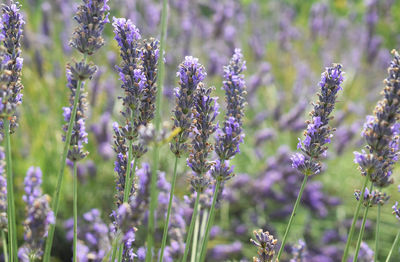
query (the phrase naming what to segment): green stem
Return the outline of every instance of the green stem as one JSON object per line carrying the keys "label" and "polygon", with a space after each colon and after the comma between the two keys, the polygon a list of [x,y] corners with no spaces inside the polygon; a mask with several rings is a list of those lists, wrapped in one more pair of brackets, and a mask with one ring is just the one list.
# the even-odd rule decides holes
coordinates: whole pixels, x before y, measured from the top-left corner
{"label": "green stem", "polygon": [[[354,257],[353,262],[357,262],[357,260],[363,237],[363,236],[365,229],[365,224],[366,222],[369,209],[369,201],[367,205],[365,208],[363,216],[362,224],[361,226],[359,235],[356,247],[356,249]],[[370,187],[369,193],[370,192],[372,192],[373,186],[373,182]],[[365,191],[362,191],[361,195],[363,195],[363,192]],[[359,201],[361,202],[361,198]]]}
{"label": "green stem", "polygon": [[190,248],[190,243],[191,241],[194,228],[195,219],[196,219],[198,211],[199,200],[200,198],[200,193],[198,192],[197,191],[195,203],[193,208],[193,212],[190,225],[185,244],[185,250],[182,262],[187,262],[188,252]]}
{"label": "green stem", "polygon": [[111,261],[115,261],[116,258],[117,248],[118,245],[116,240],[113,246],[112,255]]}
{"label": "green stem", "polygon": [[[161,18],[161,29],[159,57],[157,67],[157,92],[156,97],[155,120],[155,131],[157,135],[160,129],[161,119],[160,112],[162,104],[161,98],[162,94],[163,85],[164,77],[164,55],[165,45],[167,30],[167,22],[168,2],[167,0],[163,0],[163,4]],[[147,241],[146,262],[152,261],[152,253],[154,237],[155,230],[154,219],[155,221],[154,214],[157,204],[157,190],[156,185],[158,165],[159,156],[158,143],[155,143],[153,150],[153,166],[151,179],[150,198],[150,205],[147,235]]]}
{"label": "green stem", "polygon": [[174,171],[172,180],[171,185],[171,189],[170,194],[166,220],[164,224],[164,228],[162,241],[160,254],[159,261],[160,262],[164,261],[163,260],[163,256],[167,238],[168,234],[169,223],[171,210],[172,206],[173,199],[176,181],[177,173],[178,156],[175,157]]}
{"label": "green stem", "polygon": [[[202,242],[204,238],[207,221],[208,215],[208,209],[206,209],[203,211],[203,215],[200,228],[199,243],[203,243]],[[200,257],[201,247],[202,246],[198,246],[197,248],[196,255],[196,259]]]}
{"label": "green stem", "polygon": [[[130,191],[131,193],[135,174],[137,162],[138,159],[136,157],[134,160],[132,171],[131,170],[131,164],[133,155],[132,150],[132,146],[133,142],[131,139],[129,142],[128,160],[127,165],[127,169],[125,181],[124,193],[124,197],[123,202],[128,203],[130,195]],[[121,262],[122,260],[124,246],[125,242],[121,241],[118,253],[118,262]]]}
{"label": "green stem", "polygon": [[191,253],[191,262],[195,262],[196,261],[197,249],[197,245],[199,236],[200,222],[200,216],[201,204],[199,204],[197,213],[195,221],[194,232],[192,248]]}
{"label": "green stem", "polygon": [[14,194],[13,185],[12,162],[11,150],[10,131],[10,122],[7,116],[4,120],[4,125],[5,147],[6,161],[7,183],[8,217],[8,237],[10,248],[10,262],[18,261],[17,256],[17,247],[16,224]]}
{"label": "green stem", "polygon": [[7,242],[4,230],[2,230],[2,235],[3,247],[3,251],[4,261],[7,262],[8,262],[8,253],[7,248],[8,250],[7,243]]}
{"label": "green stem", "polygon": [[390,260],[394,250],[398,244],[398,243],[400,239],[400,230],[397,234],[392,246],[388,255],[386,259],[386,262],[390,262]]}
{"label": "green stem", "polygon": [[377,262],[378,260],[379,242],[380,223],[381,211],[381,206],[382,205],[378,204],[377,217],[376,224],[375,241],[375,247],[374,258],[374,262]]}
{"label": "green stem", "polygon": [[209,215],[208,219],[205,233],[203,239],[201,247],[200,258],[200,262],[204,261],[206,255],[208,240],[211,228],[213,223],[216,201],[218,197],[220,187],[221,183],[221,180],[218,179],[216,183],[214,192],[213,197],[213,201],[211,206]]}
{"label": "green stem", "polygon": [[[61,159],[60,168],[58,174],[56,189],[54,193],[52,205],[52,211],[53,209],[55,219],[57,219],[58,212],[60,203],[60,195],[62,186],[64,170],[65,169],[66,161],[67,156],[70,145],[72,130],[74,125],[77,109],[79,98],[81,93],[81,89],[84,83],[80,80],[78,80],[74,100],[73,109],[71,114],[64,145],[63,153]],[[50,261],[50,257],[53,241],[56,224],[56,220],[55,223],[50,225],[47,239],[45,249],[43,261],[48,262]],[[86,63],[86,55],[85,53],[83,59]]]}
{"label": "green stem", "polygon": [[[354,233],[356,224],[360,210],[362,202],[363,201],[358,201],[358,203],[355,211],[350,229],[347,240],[342,259],[342,262],[347,262],[350,246]],[[361,192],[365,192],[365,189],[367,185],[369,177],[369,175],[367,175],[366,177],[365,175],[364,183]]]}
{"label": "green stem", "polygon": [[77,163],[75,160],[73,163],[73,214],[74,218],[73,235],[73,261],[76,262],[77,260]]}
{"label": "green stem", "polygon": [[303,192],[305,188],[306,182],[307,184],[308,176],[304,174],[304,178],[297,198],[292,212],[286,229],[283,237],[281,246],[278,253],[276,261],[279,261],[280,258],[284,249],[287,239],[289,233],[295,216],[296,216],[297,209],[299,205]]}
{"label": "green stem", "polygon": [[128,203],[130,194],[131,192],[133,180],[135,169],[136,164],[136,160],[135,158],[134,165],[131,175],[131,164],[133,156],[132,150],[133,151],[132,147],[133,143],[133,139],[129,140],[129,146],[128,144],[129,149],[128,152],[128,156],[127,167],[125,177],[124,194],[123,201],[124,203]]}

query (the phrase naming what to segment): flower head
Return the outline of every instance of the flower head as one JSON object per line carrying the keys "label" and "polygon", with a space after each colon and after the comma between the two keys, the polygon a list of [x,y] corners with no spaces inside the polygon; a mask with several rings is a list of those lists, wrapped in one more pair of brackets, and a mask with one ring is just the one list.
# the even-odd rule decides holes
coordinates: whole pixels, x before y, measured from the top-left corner
{"label": "flower head", "polygon": [[[320,92],[318,95],[318,100],[314,105],[314,107],[310,114],[311,116],[311,120],[307,121],[307,128],[304,133],[305,138],[302,141],[299,137],[298,149],[301,150],[305,160],[307,160],[307,166],[299,165],[294,162],[292,166],[296,168],[303,167],[306,168],[301,170],[303,174],[311,175],[320,172],[320,164],[319,159],[326,156],[327,146],[325,145],[330,143],[333,129],[328,125],[330,120],[332,119],[331,114],[335,105],[338,91],[342,89],[341,85],[343,81],[343,77],[342,66],[338,64],[333,64],[333,66],[326,68],[325,72],[322,73],[321,80],[319,84],[320,88]],[[299,160],[299,156],[291,158],[295,161]]]}
{"label": "flower head", "polygon": [[178,157],[187,150],[187,144],[186,142],[190,134],[193,115],[192,111],[193,111],[195,104],[195,100],[197,89],[201,82],[205,78],[206,74],[204,66],[199,63],[197,58],[186,56],[184,61],[179,66],[179,70],[176,75],[179,79],[179,87],[175,89],[176,103],[175,109],[173,111],[173,130],[179,128],[180,130],[179,134],[175,136],[170,146],[172,152]]}
{"label": "flower head", "polygon": [[26,257],[32,257],[36,259],[41,259],[43,252],[43,247],[50,225],[55,223],[55,219],[53,211],[50,208],[50,199],[47,195],[43,195],[41,188],[42,178],[41,180],[42,173],[39,167],[30,167],[25,178],[25,194],[22,198],[26,204],[26,218],[24,222],[25,234],[24,233],[25,244],[20,249],[18,253],[19,258],[22,260]]}
{"label": "flower head", "polygon": [[99,49],[104,45],[104,40],[102,36],[105,24],[109,22],[108,16],[110,7],[107,4],[108,0],[83,0],[83,2],[78,8],[76,14],[74,18],[78,24],[74,31],[73,36],[70,42],[70,45],[75,48],[81,53],[91,55]]}
{"label": "flower head", "polygon": [[83,150],[83,145],[88,143],[88,135],[86,131],[85,118],[85,114],[87,110],[86,93],[82,89],[84,86],[81,81],[85,79],[90,79],[97,70],[96,66],[81,61],[70,64],[67,65],[66,71],[67,81],[68,81],[67,86],[71,92],[69,102],[70,102],[69,107],[64,107],[63,110],[64,121],[66,122],[63,128],[64,133],[63,136],[63,141],[65,141],[67,133],[76,94],[79,82],[81,82],[79,99],[77,105],[77,110],[72,129],[70,144],[70,148],[68,152],[68,159],[72,161],[78,161],[86,157],[88,153]]}
{"label": "flower head", "polygon": [[21,92],[23,88],[21,81],[21,72],[23,64],[23,58],[21,58],[22,29],[25,22],[21,13],[20,12],[20,3],[11,1],[10,5],[2,4],[2,15],[0,21],[0,39],[1,43],[0,48],[0,97],[0,118],[11,117],[10,122],[10,127],[12,131],[17,125],[17,117],[15,111],[18,105],[22,103],[22,96]]}
{"label": "flower head", "polygon": [[356,157],[355,162],[359,164],[359,168],[364,176],[368,176],[371,181],[378,187],[384,187],[394,183],[391,176],[394,164],[398,161],[399,149],[399,129],[400,125],[396,122],[399,109],[400,109],[400,86],[398,83],[400,80],[400,55],[393,49],[392,53],[394,57],[388,69],[389,76],[383,81],[386,85],[383,91],[384,98],[379,101],[374,111],[374,116],[368,116],[362,132],[362,135],[367,143],[366,150],[355,154]]}
{"label": "flower head", "polygon": [[270,262],[272,261],[275,254],[275,247],[277,243],[277,239],[274,239],[273,235],[270,235],[269,231],[264,232],[260,229],[258,230],[253,232],[254,236],[255,236],[255,240],[251,239],[250,240],[251,243],[258,248],[257,255],[258,253],[258,257],[253,257],[253,261],[256,262]]}

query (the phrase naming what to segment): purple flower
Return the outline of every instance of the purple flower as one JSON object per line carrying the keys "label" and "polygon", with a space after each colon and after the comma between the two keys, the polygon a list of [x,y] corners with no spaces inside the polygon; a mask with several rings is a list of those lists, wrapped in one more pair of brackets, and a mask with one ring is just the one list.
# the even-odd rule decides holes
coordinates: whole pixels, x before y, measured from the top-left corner
{"label": "purple flower", "polygon": [[55,223],[55,219],[53,211],[50,208],[50,199],[47,195],[43,195],[41,188],[42,178],[41,180],[42,174],[40,168],[30,167],[26,175],[24,183],[25,185],[25,194],[22,198],[26,204],[26,218],[24,222],[25,233],[24,236],[25,244],[20,249],[18,253],[19,258],[24,261],[30,261],[28,260],[23,260],[27,257],[34,257],[40,260],[43,254],[43,247],[50,225]]}
{"label": "purple flower", "polygon": [[394,164],[397,163],[399,151],[399,126],[396,122],[396,118],[400,105],[400,87],[397,83],[400,79],[400,56],[394,49],[392,53],[394,57],[388,69],[389,76],[384,81],[386,85],[383,91],[384,98],[378,103],[374,111],[374,116],[368,116],[362,132],[362,135],[367,143],[366,150],[359,153],[355,153],[355,162],[359,164],[359,168],[364,176],[368,176],[371,181],[378,187],[385,187],[393,183],[393,179],[391,177]]}
{"label": "purple flower", "polygon": [[[0,52],[0,59],[1,83],[3,87],[0,91],[1,102],[0,113],[0,118],[11,117],[10,124],[11,131],[17,126],[17,117],[15,111],[17,106],[22,103],[22,96],[21,92],[23,88],[21,81],[21,72],[23,63],[23,59],[21,56],[22,28],[25,22],[20,11],[20,5],[11,1],[10,5],[2,4],[2,15],[0,21],[0,39],[1,43]],[[4,71],[8,71],[6,75]]]}
{"label": "purple flower", "polygon": [[157,78],[157,67],[159,56],[159,41],[155,39],[151,38],[150,40],[144,40],[142,51],[142,55],[143,69],[146,79],[145,90],[143,90],[143,95],[141,103],[140,114],[140,122],[142,125],[146,125],[154,118],[155,104],[157,89],[157,84],[156,86]]}
{"label": "purple flower", "polygon": [[246,63],[243,59],[243,56],[240,49],[235,49],[234,53],[230,61],[229,65],[224,67],[224,75],[223,88],[225,91],[227,102],[227,118],[234,117],[241,127],[242,124],[242,117],[244,116],[244,112],[246,89],[243,72],[246,68]]}
{"label": "purple flower", "polygon": [[400,210],[398,206],[399,206],[398,202],[396,201],[395,205],[392,206],[393,212],[393,213],[396,217],[399,221],[400,219]]}
{"label": "purple flower", "polygon": [[193,113],[194,118],[192,130],[193,139],[190,148],[190,153],[187,161],[190,168],[196,173],[196,177],[193,177],[191,184],[197,192],[202,192],[206,188],[208,184],[203,176],[207,173],[211,166],[211,162],[207,159],[209,154],[212,150],[212,146],[208,141],[210,136],[216,131],[216,126],[214,122],[219,112],[218,111],[219,107],[216,98],[210,97],[213,88],[208,88],[200,84],[196,93],[195,93]]}
{"label": "purple flower", "polygon": [[277,239],[274,239],[273,235],[271,235],[268,231],[264,232],[260,229],[258,230],[253,232],[255,239],[256,240],[250,239],[250,241],[253,245],[257,247],[257,251],[258,257],[253,257],[253,261],[258,262],[270,262],[272,261],[275,254],[275,247],[277,243]]}
{"label": "purple flower", "polygon": [[91,55],[99,49],[104,45],[104,40],[102,36],[105,24],[109,22],[108,16],[109,14],[108,10],[110,9],[107,4],[108,0],[83,0],[83,2],[78,8],[76,14],[74,18],[78,24],[78,25],[73,33],[73,36],[70,42],[70,45],[75,48],[81,53]]}
{"label": "purple flower", "polygon": [[[81,90],[80,95],[77,106],[77,110],[73,127],[71,135],[70,148],[68,152],[68,159],[72,161],[78,161],[86,157],[88,153],[83,150],[83,144],[87,144],[88,142],[87,138],[88,136],[85,125],[85,114],[87,110],[87,105],[86,98],[87,94],[82,89],[85,85],[81,83]],[[75,96],[77,89],[79,80],[86,79],[90,79],[95,72],[97,71],[97,67],[91,64],[87,64],[83,61],[79,62],[80,63],[67,64],[66,71],[66,76],[68,81],[67,86],[71,92],[69,102],[69,107],[64,107],[63,110],[64,121],[66,122],[63,128],[64,132],[63,137],[63,141],[65,141],[72,110],[73,110]]]}
{"label": "purple flower", "polygon": [[[82,218],[78,222],[78,231],[77,229],[78,237],[78,243],[77,247],[78,251],[78,257],[79,261],[87,261],[100,262],[104,259],[107,254],[111,249],[111,244],[109,232],[109,227],[105,224],[101,218],[101,212],[97,209],[93,209],[83,214]],[[71,219],[66,221],[64,225],[67,231],[67,239],[72,242],[73,236],[73,220]]]}
{"label": "purple flower", "polygon": [[198,61],[198,59],[190,56],[186,56],[184,61],[179,66],[179,70],[176,75],[179,79],[179,87],[175,89],[176,105],[173,114],[173,130],[180,128],[180,131],[178,135],[174,137],[172,142],[170,145],[171,150],[176,156],[180,157],[182,153],[187,152],[187,144],[186,142],[189,136],[193,116],[192,111],[194,109],[196,97],[196,91],[201,82],[205,78],[206,74],[204,67]]}
{"label": "purple flower", "polygon": [[321,89],[318,102],[314,104],[314,109],[310,114],[312,117],[310,121],[307,121],[307,128],[304,133],[305,137],[303,141],[299,140],[298,149],[300,149],[305,156],[303,161],[304,164],[299,165],[294,162],[299,160],[299,156],[293,157],[293,168],[299,168],[300,166],[303,174],[311,175],[320,172],[320,164],[318,159],[326,156],[327,147],[326,144],[330,143],[332,135],[332,128],[327,124],[332,117],[330,115],[334,108],[337,97],[337,92],[342,89],[341,85],[343,81],[343,74],[341,65],[335,64],[331,67],[328,67],[322,75],[319,85]]}

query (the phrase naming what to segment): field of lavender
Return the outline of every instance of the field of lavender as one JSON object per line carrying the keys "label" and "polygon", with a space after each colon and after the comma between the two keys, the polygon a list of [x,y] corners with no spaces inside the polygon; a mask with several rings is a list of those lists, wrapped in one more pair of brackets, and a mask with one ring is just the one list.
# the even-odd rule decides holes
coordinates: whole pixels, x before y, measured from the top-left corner
{"label": "field of lavender", "polygon": [[3,0],[0,17],[0,190],[0,261],[77,261],[82,262],[119,261],[191,261],[284,261],[297,262],[400,261],[400,208],[395,201],[400,201],[399,173],[396,165],[400,148],[400,54],[400,1],[392,0],[323,1],[277,0],[24,0],[18,2]]}

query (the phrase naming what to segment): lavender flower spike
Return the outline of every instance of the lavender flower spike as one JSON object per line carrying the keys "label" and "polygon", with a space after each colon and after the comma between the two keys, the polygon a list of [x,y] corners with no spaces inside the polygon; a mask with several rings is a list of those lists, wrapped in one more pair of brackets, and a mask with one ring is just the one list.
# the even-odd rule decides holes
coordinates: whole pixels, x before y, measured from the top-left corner
{"label": "lavender flower spike", "polygon": [[253,261],[256,262],[270,262],[272,261],[275,254],[275,248],[277,243],[277,239],[274,239],[273,235],[271,235],[268,231],[264,232],[260,229],[258,230],[253,232],[256,239],[257,240],[250,239],[251,243],[258,248],[257,255],[258,253],[258,257],[253,257]]}
{"label": "lavender flower spike", "polygon": [[398,161],[399,156],[399,144],[400,124],[397,123],[398,113],[400,109],[400,57],[397,51],[393,50],[392,53],[394,57],[388,69],[389,76],[383,81],[386,85],[383,91],[384,98],[379,101],[374,111],[374,116],[368,116],[364,128],[362,135],[365,139],[367,143],[366,150],[361,152],[355,152],[355,162],[358,164],[363,176],[368,176],[369,180],[379,187],[385,187],[393,183],[391,176],[394,164]]}
{"label": "lavender flower spike", "polygon": [[16,108],[22,101],[22,96],[21,92],[23,88],[21,81],[21,72],[23,64],[23,58],[21,58],[22,26],[25,22],[20,11],[20,6],[18,2],[10,2],[12,3],[9,5],[2,4],[2,16],[0,20],[1,25],[0,28],[0,40],[2,44],[0,48],[1,72],[1,83],[2,87],[0,91],[0,100],[1,104],[0,109],[0,117],[2,118],[12,116],[10,123],[11,130],[16,127],[16,117],[15,112]]}
{"label": "lavender flower spike", "polygon": [[22,198],[26,204],[26,208],[27,216],[25,222],[24,221],[25,232],[24,236],[25,244],[19,249],[18,256],[21,261],[26,261],[41,260],[43,253],[43,245],[47,236],[48,231],[50,224],[54,224],[55,220],[53,212],[50,208],[49,204],[50,200],[48,196],[42,194],[41,186],[42,182],[42,173],[39,167],[30,167],[27,172],[24,182],[25,186],[25,194]]}
{"label": "lavender flower spike", "polygon": [[151,38],[149,40],[145,40],[142,48],[142,52],[143,70],[146,78],[146,82],[145,87],[143,91],[144,94],[142,98],[140,111],[140,115],[139,122],[145,126],[153,120],[154,116],[155,108],[155,104],[157,89],[157,74],[158,72],[157,65],[159,57],[159,41],[155,39]]}
{"label": "lavender flower spike", "polygon": [[179,79],[179,87],[175,88],[176,106],[173,112],[173,122],[174,120],[173,129],[181,128],[179,135],[175,136],[173,141],[170,146],[172,152],[179,157],[187,150],[187,146],[186,142],[189,136],[191,130],[190,129],[192,121],[192,110],[194,106],[195,94],[199,84],[203,81],[206,75],[205,68],[198,61],[198,59],[188,55],[183,62],[179,66],[179,70],[176,75]]}
{"label": "lavender flower spike", "polygon": [[242,132],[242,119],[244,115],[245,97],[247,95],[243,72],[246,68],[242,53],[240,49],[235,49],[229,65],[224,67],[224,75],[223,88],[225,91],[227,106],[227,110],[223,128],[217,130],[216,135],[215,151],[219,158],[215,167],[212,171],[213,177],[221,181],[230,179],[233,175],[233,168],[229,168],[228,160],[232,159],[236,154],[240,152],[239,146],[243,141],[244,134]]}
{"label": "lavender flower spike", "polygon": [[298,162],[299,157],[292,157],[293,166],[306,175],[318,174],[321,168],[319,160],[322,157],[326,156],[327,146],[331,140],[333,129],[328,125],[330,120],[332,119],[331,114],[335,105],[338,91],[342,89],[341,85],[343,81],[342,65],[335,64],[331,67],[327,67],[325,72],[321,76],[321,80],[319,84],[321,90],[318,96],[318,100],[314,105],[314,109],[310,112],[311,120],[307,121],[308,126],[304,134],[304,141],[299,138],[298,149],[302,150],[303,157],[301,163]]}
{"label": "lavender flower spike", "polygon": [[243,56],[240,49],[236,48],[232,57],[229,65],[224,67],[224,74],[223,89],[225,90],[227,106],[227,118],[232,117],[238,122],[241,127],[242,123],[242,119],[244,115],[244,107],[246,103],[245,97],[247,93],[244,78],[243,71],[246,70],[246,63],[243,59]]}
{"label": "lavender flower spike", "polygon": [[209,182],[205,175],[211,167],[211,162],[207,160],[209,153],[213,151],[213,147],[208,141],[209,137],[216,131],[216,125],[213,123],[219,113],[218,110],[219,106],[215,98],[211,97],[210,95],[213,89],[205,87],[201,82],[195,95],[193,112],[194,116],[193,127],[192,131],[194,136],[190,148],[190,154],[187,161],[188,165],[197,175],[192,178],[191,183],[196,192],[201,193],[207,188]]}
{"label": "lavender flower spike", "polygon": [[104,45],[104,40],[102,36],[104,25],[109,22],[108,16],[109,14],[108,10],[110,9],[107,4],[108,0],[83,0],[83,4],[79,6],[74,19],[78,22],[78,26],[73,33],[73,37],[69,44],[83,54],[91,55],[99,49]]}
{"label": "lavender flower spike", "polygon": [[306,122],[308,126],[304,133],[304,140],[299,139],[298,147],[303,153],[297,153],[291,157],[292,163],[292,167],[300,171],[304,176],[301,186],[282,240],[282,243],[277,255],[277,260],[279,260],[285,247],[286,241],[291,228],[292,224],[309,176],[320,173],[321,168],[320,159],[321,157],[325,157],[327,149],[326,144],[330,143],[333,130],[328,124],[333,117],[331,115],[335,105],[338,91],[342,89],[341,85],[343,81],[343,77],[342,66],[338,64],[333,64],[332,67],[328,67],[321,75],[321,80],[319,84],[321,90],[318,94],[318,101],[314,104],[314,107],[310,114],[311,120]]}
{"label": "lavender flower spike", "polygon": [[[88,135],[86,131],[85,124],[85,113],[87,109],[86,94],[85,92],[80,92],[79,99],[77,105],[77,111],[71,135],[70,146],[67,157],[72,161],[78,161],[86,157],[88,153],[83,150],[83,145],[88,143],[87,137]],[[69,101],[70,103],[69,107],[64,107],[63,109],[64,113],[63,113],[65,124],[63,128],[64,133],[63,137],[63,141],[66,141],[66,136],[68,128],[69,123],[73,109],[74,103],[78,82],[88,78],[90,79],[97,69],[97,67],[93,65],[87,64],[83,61],[78,63],[68,64],[66,70],[67,82],[68,80],[67,86],[71,92]],[[84,86],[84,83],[81,83],[81,90]]]}

